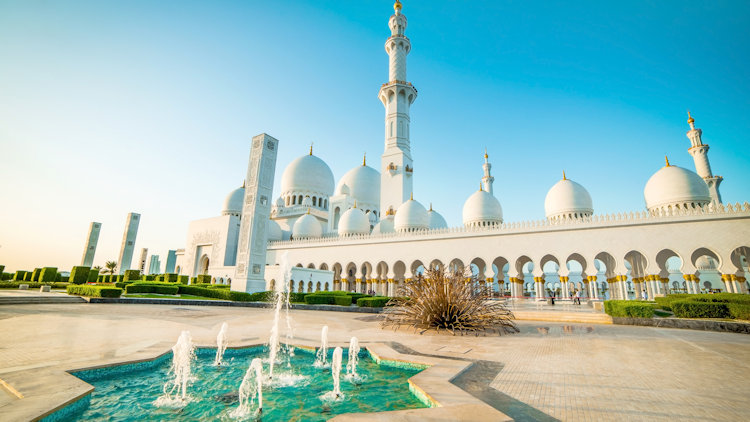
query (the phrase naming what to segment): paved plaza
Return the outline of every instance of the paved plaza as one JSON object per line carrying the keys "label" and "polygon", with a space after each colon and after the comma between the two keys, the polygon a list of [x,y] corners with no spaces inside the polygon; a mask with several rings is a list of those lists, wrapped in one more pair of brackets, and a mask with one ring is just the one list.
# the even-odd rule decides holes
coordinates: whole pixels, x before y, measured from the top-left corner
{"label": "paved plaza", "polygon": [[[476,362],[451,382],[493,408],[516,420],[750,420],[750,402],[744,399],[750,376],[750,335],[600,324],[519,321],[520,334],[479,337],[427,333],[420,335],[407,330],[382,330],[374,314],[292,310],[296,342],[302,345],[317,345],[322,325],[328,325],[330,343],[346,347],[351,336],[357,336],[363,346],[384,343],[400,353]],[[56,407],[60,398],[51,393],[46,397],[44,379],[64,370],[89,366],[105,361],[124,361],[143,358],[144,351],[167,351],[183,330],[190,330],[196,344],[213,345],[220,325],[228,321],[230,346],[267,342],[272,316],[270,309],[196,306],[85,304],[57,304],[0,306],[0,378],[10,386],[0,390],[0,419],[25,420],[29,406],[39,414]],[[482,415],[463,414],[464,420],[480,420]],[[28,406],[34,396],[43,398]]]}

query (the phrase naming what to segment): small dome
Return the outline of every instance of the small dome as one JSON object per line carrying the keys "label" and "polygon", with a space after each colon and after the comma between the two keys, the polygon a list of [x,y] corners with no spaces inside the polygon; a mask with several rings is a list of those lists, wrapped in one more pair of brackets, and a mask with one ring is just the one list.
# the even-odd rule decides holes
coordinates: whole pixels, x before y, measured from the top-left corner
{"label": "small dome", "polygon": [[380,234],[393,233],[395,232],[394,223],[394,215],[389,215],[384,218],[377,223],[372,230],[372,234]]}
{"label": "small dome", "polygon": [[444,218],[437,212],[433,210],[431,206],[428,212],[428,223],[429,229],[438,229],[447,228],[447,224]]}
{"label": "small dome", "polygon": [[269,219],[267,227],[267,241],[278,241],[283,239],[283,234],[281,228],[277,222],[273,220]]}
{"label": "small dome", "polygon": [[647,209],[652,212],[670,207],[681,208],[693,208],[711,203],[711,198],[706,183],[702,178],[692,171],[672,165],[667,165],[653,174],[646,184],[644,191],[644,196]]}
{"label": "small dome", "polygon": [[355,207],[349,209],[343,213],[339,221],[338,231],[339,235],[370,234],[370,224],[368,219],[364,212]]}
{"label": "small dome", "polygon": [[335,195],[349,195],[363,208],[379,208],[380,196],[380,187],[381,177],[378,171],[366,165],[360,165],[350,170],[340,179],[335,191]]}
{"label": "small dome", "polygon": [[244,200],[245,190],[244,186],[231,191],[227,196],[224,202],[222,211],[222,215],[230,215],[241,216],[243,207]]}
{"label": "small dome", "polygon": [[551,187],[546,196],[544,206],[547,219],[570,218],[575,218],[593,215],[593,207],[592,200],[587,190],[581,185],[566,178],[564,178]]}
{"label": "small dome", "polygon": [[318,196],[328,197],[332,195],[334,187],[334,180],[332,172],[326,163],[323,160],[311,154],[302,156],[292,161],[285,169],[282,175],[281,182],[281,192],[282,196],[295,193],[310,194],[314,194]]}
{"label": "small dome", "polygon": [[498,200],[491,194],[483,190],[478,190],[467,199],[463,208],[463,222],[465,226],[484,226],[501,224],[503,220],[502,208]]}
{"label": "small dome", "polygon": [[700,257],[696,261],[696,268],[703,271],[710,270],[714,270],[717,268],[716,261],[712,258],[705,255]]}
{"label": "small dome", "polygon": [[321,237],[323,232],[321,222],[311,214],[308,213],[301,216],[295,223],[292,230],[292,235],[294,239],[309,238],[314,238]]}
{"label": "small dome", "polygon": [[412,199],[410,199],[399,206],[394,218],[394,229],[399,232],[409,231],[424,230],[429,228],[429,221],[427,211],[419,202]]}

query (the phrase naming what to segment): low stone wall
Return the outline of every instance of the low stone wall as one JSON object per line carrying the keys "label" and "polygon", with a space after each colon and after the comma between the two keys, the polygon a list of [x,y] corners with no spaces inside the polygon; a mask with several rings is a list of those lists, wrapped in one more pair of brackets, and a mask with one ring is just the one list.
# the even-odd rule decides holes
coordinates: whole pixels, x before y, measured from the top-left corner
{"label": "low stone wall", "polygon": [[693,319],[671,318],[640,318],[618,317],[612,317],[613,323],[619,325],[628,325],[651,326],[663,328],[674,328],[724,332],[730,332],[746,334],[750,334],[750,323],[729,321]]}
{"label": "low stone wall", "polygon": [[[93,298],[88,298],[89,303],[109,303],[132,304],[146,304],[169,305],[194,306],[216,306],[239,307],[266,308],[271,308],[273,304],[266,302],[241,302],[217,300],[184,299],[134,298]],[[299,304],[293,303],[290,308],[301,310],[314,310],[344,312],[367,313],[379,313],[383,308],[372,308],[352,306],[324,305],[317,305]]]}

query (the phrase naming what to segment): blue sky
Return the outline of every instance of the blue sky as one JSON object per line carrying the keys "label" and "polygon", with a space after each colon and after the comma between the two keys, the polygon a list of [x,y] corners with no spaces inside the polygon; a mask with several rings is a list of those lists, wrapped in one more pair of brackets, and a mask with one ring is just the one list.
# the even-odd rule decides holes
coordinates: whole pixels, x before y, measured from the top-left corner
{"label": "blue sky", "polygon": [[[387,58],[384,48],[391,1],[82,1],[0,0],[0,193],[0,263],[13,270],[52,264],[67,269],[80,261],[89,221],[103,222],[95,264],[117,257],[127,212],[140,212],[142,220],[136,246],[165,256],[167,249],[183,248],[188,221],[218,215],[225,195],[243,182],[252,136],[265,131],[280,140],[276,188],[285,166],[315,143],[315,153],[328,162],[337,179],[360,162],[365,151],[373,165],[383,151],[383,109],[375,94],[387,77]],[[415,198],[443,213],[450,225],[460,225],[463,201],[478,187],[484,147],[488,149],[506,222],[544,218],[544,195],[563,172],[590,190],[596,214],[644,209],[643,188],[649,177],[662,166],[665,153],[675,165],[692,169],[685,112],[689,107],[704,135],[714,173],[725,176],[721,189],[725,202],[750,200],[750,153],[747,142],[750,126],[749,44],[750,3],[742,1],[691,1],[581,2],[405,0],[404,10],[413,47],[408,59],[408,78],[420,91],[411,116]]]}

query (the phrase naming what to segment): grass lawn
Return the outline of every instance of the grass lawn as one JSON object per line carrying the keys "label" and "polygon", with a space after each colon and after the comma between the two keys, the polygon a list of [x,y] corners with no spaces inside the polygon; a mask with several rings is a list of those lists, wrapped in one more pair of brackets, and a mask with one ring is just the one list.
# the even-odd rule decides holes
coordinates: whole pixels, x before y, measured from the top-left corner
{"label": "grass lawn", "polygon": [[181,299],[187,299],[210,300],[222,300],[222,299],[207,297],[184,294],[180,295],[151,294],[123,294],[122,297],[131,298],[158,298]]}

